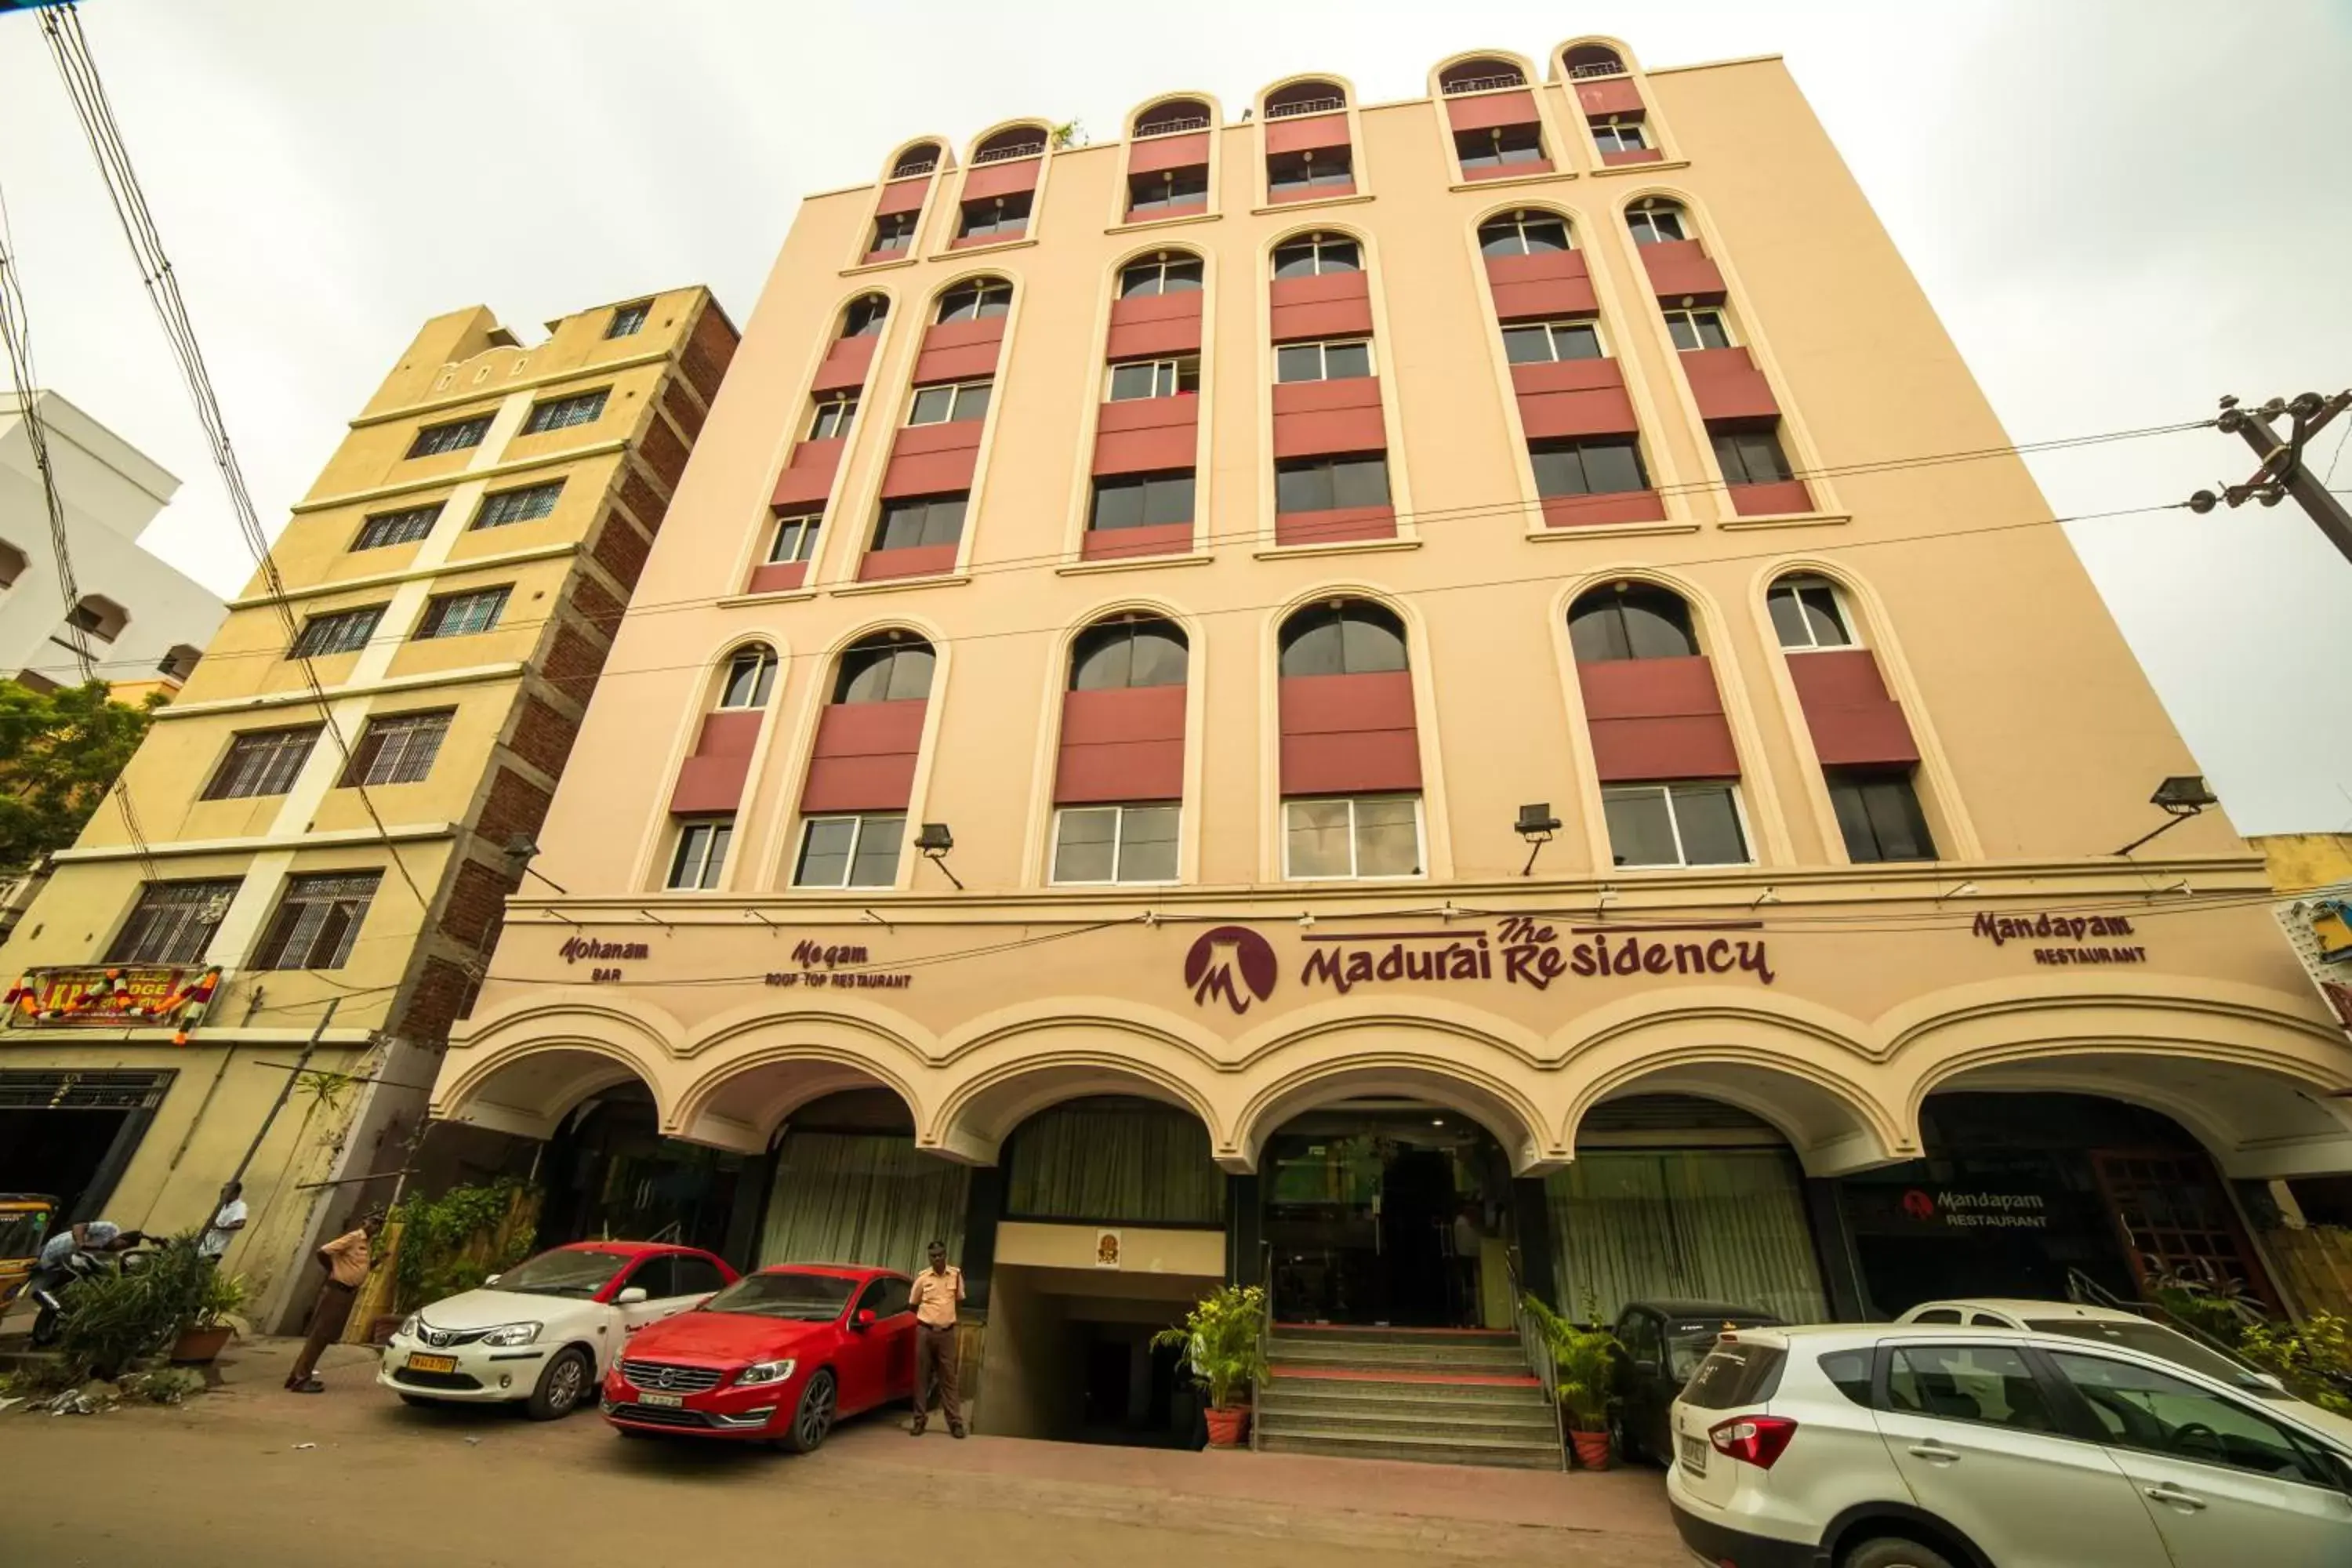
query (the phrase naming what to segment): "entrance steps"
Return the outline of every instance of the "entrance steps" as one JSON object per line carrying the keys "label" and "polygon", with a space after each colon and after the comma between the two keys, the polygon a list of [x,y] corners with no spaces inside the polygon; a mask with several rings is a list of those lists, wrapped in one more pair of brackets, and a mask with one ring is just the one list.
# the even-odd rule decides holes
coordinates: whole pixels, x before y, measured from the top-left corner
{"label": "entrance steps", "polygon": [[1564,1468],[1557,1416],[1515,1335],[1507,1331],[1402,1329],[1277,1323],[1268,1346],[1272,1375],[1257,1395],[1255,1416],[1259,1447],[1269,1451],[1545,1469]]}

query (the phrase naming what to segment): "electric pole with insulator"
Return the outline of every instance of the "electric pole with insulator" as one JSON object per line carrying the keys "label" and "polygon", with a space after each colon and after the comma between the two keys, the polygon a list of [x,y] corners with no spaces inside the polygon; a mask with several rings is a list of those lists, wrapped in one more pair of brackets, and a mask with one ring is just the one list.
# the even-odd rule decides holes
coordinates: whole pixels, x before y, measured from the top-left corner
{"label": "electric pole with insulator", "polygon": [[[2222,397],[2217,426],[2222,432],[2240,434],[2262,463],[2254,475],[2242,484],[2224,486],[2221,491],[2200,490],[2191,497],[2188,506],[2201,516],[2221,503],[2235,508],[2251,499],[2271,507],[2292,496],[2348,562],[2352,560],[2352,515],[2327,487],[2326,478],[2313,472],[2303,459],[2308,440],[2352,405],[2352,390],[2326,397],[2308,391],[2289,401],[2273,398],[2257,409],[2243,409],[2234,396]],[[2282,438],[2273,422],[2284,416],[2291,421],[2291,432]]]}

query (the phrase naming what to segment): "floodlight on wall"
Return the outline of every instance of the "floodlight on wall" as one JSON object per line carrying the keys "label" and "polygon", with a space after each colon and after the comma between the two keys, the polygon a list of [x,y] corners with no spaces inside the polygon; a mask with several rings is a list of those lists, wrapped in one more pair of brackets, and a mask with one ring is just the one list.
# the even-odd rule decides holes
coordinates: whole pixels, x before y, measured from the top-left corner
{"label": "floodlight on wall", "polygon": [[2161,834],[2199,815],[2205,809],[2220,803],[2200,775],[2177,775],[2165,778],[2148,800],[2162,810],[2168,820],[2114,853],[2125,857]]}
{"label": "floodlight on wall", "polygon": [[925,822],[913,843],[920,854],[932,861],[960,891],[964,890],[963,885],[945,863],[945,857],[954,849],[954,841],[949,825],[942,823]]}
{"label": "floodlight on wall", "polygon": [[1552,816],[1549,802],[1521,805],[1514,829],[1530,844],[1530,853],[1522,870],[1523,878],[1530,875],[1534,862],[1543,845],[1550,840],[1562,826],[1559,818]]}

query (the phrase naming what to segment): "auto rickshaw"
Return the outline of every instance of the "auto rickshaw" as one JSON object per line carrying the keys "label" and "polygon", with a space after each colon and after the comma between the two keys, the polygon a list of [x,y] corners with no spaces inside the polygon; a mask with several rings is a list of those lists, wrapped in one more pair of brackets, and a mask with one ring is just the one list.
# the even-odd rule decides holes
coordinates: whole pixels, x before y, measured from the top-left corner
{"label": "auto rickshaw", "polygon": [[22,1292],[36,1267],[40,1251],[57,1215],[58,1205],[54,1195],[0,1192],[0,1310],[5,1310]]}

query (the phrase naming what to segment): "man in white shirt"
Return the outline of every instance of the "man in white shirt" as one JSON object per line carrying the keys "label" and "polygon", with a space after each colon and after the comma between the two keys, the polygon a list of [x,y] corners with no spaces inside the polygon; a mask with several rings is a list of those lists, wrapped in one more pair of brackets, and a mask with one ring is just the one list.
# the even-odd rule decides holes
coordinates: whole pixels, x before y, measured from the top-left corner
{"label": "man in white shirt", "polygon": [[247,1206],[241,1195],[241,1182],[232,1181],[223,1189],[219,1206],[198,1245],[199,1255],[208,1261],[217,1262],[226,1253],[236,1233],[244,1227],[247,1220]]}

